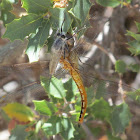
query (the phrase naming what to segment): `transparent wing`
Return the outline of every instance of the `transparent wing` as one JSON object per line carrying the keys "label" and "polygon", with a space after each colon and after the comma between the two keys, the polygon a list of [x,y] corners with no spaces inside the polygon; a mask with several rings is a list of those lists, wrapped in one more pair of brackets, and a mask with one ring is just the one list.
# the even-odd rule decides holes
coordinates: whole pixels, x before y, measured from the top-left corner
{"label": "transparent wing", "polygon": [[[37,62],[29,64],[29,63],[13,65],[12,66],[6,65],[1,65],[0,68],[0,103],[1,101],[0,106],[1,106],[9,102],[19,101],[21,100],[23,96],[29,96],[29,95],[33,97],[38,96],[38,97],[43,95],[39,93],[44,93],[45,96],[45,93],[43,89],[40,84],[40,78],[41,74],[43,76],[49,77],[49,62],[47,61],[39,61],[41,62]],[[29,98],[27,99],[31,99],[33,98]]]}
{"label": "transparent wing", "polygon": [[50,73],[52,75],[54,75],[58,64],[61,56],[62,56],[64,52],[65,42],[60,38],[62,37],[57,37],[53,44],[51,48],[51,59],[49,67]]}
{"label": "transparent wing", "polygon": [[[79,72],[83,80],[85,86],[90,87],[92,84],[93,88],[93,94],[95,94],[97,98],[102,97],[106,97],[110,98],[111,97],[115,98],[119,97],[123,98],[125,95],[126,91],[133,91],[137,90],[133,88],[129,85],[125,84],[125,82],[121,80],[117,74],[118,73],[110,73],[110,70],[108,70],[112,68],[106,69],[106,66],[108,65],[102,65],[102,60],[103,54],[102,56],[101,51],[99,52],[97,47],[92,43],[86,43],[86,41],[83,41],[78,43],[77,47],[73,50],[71,58],[72,63],[75,63],[75,59],[77,62],[79,59],[80,66],[78,67],[76,66],[77,71]],[[108,58],[106,57],[107,58],[103,58],[103,63]],[[96,64],[98,67],[98,71],[95,66]],[[85,47],[86,50],[81,50]],[[111,60],[112,65],[114,65],[112,62]],[[85,53],[82,53],[83,52]],[[112,70],[113,72],[113,69]]]}
{"label": "transparent wing", "polygon": [[[28,99],[32,100],[31,96],[32,97],[36,96],[42,99],[47,98],[44,89],[41,87],[40,82],[40,75],[51,78],[50,77],[49,67],[50,65],[49,61],[42,61],[38,62],[29,64],[22,64],[10,66],[5,65],[1,65],[0,68],[0,93],[1,99],[0,97],[1,102],[0,105],[2,105],[5,103],[21,100],[23,96],[28,98]],[[90,57],[86,58],[78,54],[84,54],[80,52],[79,47],[78,46],[78,51],[73,50],[72,59],[72,63],[76,65],[76,68],[81,75],[83,79],[84,85],[87,87],[93,86],[93,92],[89,94],[94,94],[98,97],[102,97],[101,96],[110,98],[111,97],[115,98],[121,96],[122,96],[122,92],[136,90],[130,87],[130,86],[123,83],[119,82],[120,79],[114,81],[113,79],[116,79],[116,75],[115,77],[110,74],[109,75],[109,71],[103,70],[102,72],[100,71],[95,70],[94,64],[96,64],[97,57]],[[52,64],[56,63],[55,64],[54,68],[58,63],[61,55],[60,56],[58,52],[53,54],[53,58],[51,62]],[[56,76],[60,78],[67,77],[64,73],[64,69],[59,68],[58,73],[54,76]],[[9,82],[14,82],[14,85],[12,85],[8,86],[8,91],[5,87]],[[80,60],[80,67],[77,67],[77,64],[79,58]],[[101,55],[95,55],[99,58],[100,58]],[[86,61],[82,61],[86,59],[88,60]],[[81,46],[80,48],[82,48],[82,44]],[[87,50],[87,52],[91,52],[89,51]],[[90,48],[89,44],[88,47]],[[11,88],[16,87],[13,89]]]}
{"label": "transparent wing", "polygon": [[60,51],[54,51],[56,52],[52,53],[50,64],[49,68],[51,76],[52,75],[54,75],[56,71],[57,66],[59,62],[60,58],[62,54],[62,52]]}

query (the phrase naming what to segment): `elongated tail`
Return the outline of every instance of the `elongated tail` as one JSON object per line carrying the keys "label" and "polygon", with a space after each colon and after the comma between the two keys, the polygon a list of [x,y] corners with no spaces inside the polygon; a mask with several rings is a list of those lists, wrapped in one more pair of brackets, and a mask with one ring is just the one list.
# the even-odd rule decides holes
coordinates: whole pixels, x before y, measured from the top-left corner
{"label": "elongated tail", "polygon": [[61,63],[63,64],[63,68],[70,71],[68,72],[70,73],[78,88],[81,96],[81,100],[82,104],[81,107],[81,111],[79,119],[79,122],[77,123],[82,124],[83,122],[84,116],[86,112],[87,104],[87,96],[85,88],[83,84],[82,79],[80,75],[77,71],[76,68],[74,68],[68,60],[63,58],[64,57],[61,57],[60,62]]}

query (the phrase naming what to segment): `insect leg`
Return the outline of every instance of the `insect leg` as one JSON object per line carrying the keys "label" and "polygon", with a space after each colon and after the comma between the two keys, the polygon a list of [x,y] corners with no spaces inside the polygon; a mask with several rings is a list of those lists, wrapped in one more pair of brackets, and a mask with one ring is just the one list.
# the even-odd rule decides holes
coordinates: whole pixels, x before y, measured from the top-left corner
{"label": "insect leg", "polygon": [[64,58],[65,60],[66,49],[64,47]]}

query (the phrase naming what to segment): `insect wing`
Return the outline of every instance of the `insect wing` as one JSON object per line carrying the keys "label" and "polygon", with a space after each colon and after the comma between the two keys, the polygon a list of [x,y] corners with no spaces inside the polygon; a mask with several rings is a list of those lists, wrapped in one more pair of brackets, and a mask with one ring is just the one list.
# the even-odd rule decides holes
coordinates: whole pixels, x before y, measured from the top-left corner
{"label": "insect wing", "polygon": [[[3,106],[10,102],[19,101],[26,98],[28,95],[28,99],[30,99],[31,99],[30,101],[28,100],[29,102],[34,98],[38,99],[44,96],[45,94],[45,92],[43,88],[40,83],[40,75],[48,77],[51,77],[49,76],[48,63],[50,61],[39,61],[41,62],[29,63],[20,64],[9,66],[11,65],[1,65],[0,68],[0,106]],[[40,93],[44,93],[44,95],[42,94]],[[32,97],[32,99],[31,98],[29,97]]]}
{"label": "insect wing", "polygon": [[56,71],[56,68],[59,62],[61,54],[63,54],[59,51],[54,51],[56,52],[52,53],[51,60],[49,66],[49,70],[51,75],[54,75]]}
{"label": "insect wing", "polygon": [[57,65],[58,65],[60,58],[63,54],[64,52],[65,42],[61,37],[57,37],[52,46],[51,51],[51,59],[49,67],[50,73],[52,75],[54,75],[56,70]]}

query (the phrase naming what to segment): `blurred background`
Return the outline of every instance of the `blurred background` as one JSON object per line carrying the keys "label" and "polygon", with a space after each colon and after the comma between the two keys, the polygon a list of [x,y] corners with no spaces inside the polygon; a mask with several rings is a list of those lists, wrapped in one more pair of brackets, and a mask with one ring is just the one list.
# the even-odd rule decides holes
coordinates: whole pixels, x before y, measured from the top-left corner
{"label": "blurred background", "polygon": [[[132,51],[130,51],[130,47],[129,42],[135,39],[130,36],[126,35],[128,30],[134,33],[139,34],[136,22],[140,23],[140,4],[139,0],[132,0],[130,5],[123,6],[119,6],[114,8],[110,7],[104,7],[98,4],[97,4],[95,0],[90,1],[95,4],[91,6],[89,13],[89,17],[90,27],[86,29],[85,34],[78,40],[76,44],[77,48],[77,52],[82,63],[80,63],[80,68],[85,85],[89,87],[91,83],[88,77],[92,77],[93,76],[101,78],[99,79],[112,80],[118,82],[121,80],[125,85],[126,83],[129,91],[130,86],[131,87],[136,89],[140,88],[140,55],[132,55]],[[32,106],[31,99],[44,99],[49,100],[43,89],[37,81],[41,80],[40,79],[40,75],[49,76],[49,67],[50,55],[47,51],[47,44],[41,49],[40,54],[39,61],[34,63],[28,64],[29,60],[25,52],[27,45],[28,41],[26,38],[24,41],[16,40],[12,42],[2,37],[6,29],[5,25],[10,22],[15,18],[18,18],[22,16],[27,14],[24,8],[21,7],[21,0],[16,0],[13,2],[11,1],[13,8],[9,10],[8,8],[0,9],[1,16],[0,25],[0,95],[1,99],[0,106],[3,106],[7,103],[13,101],[17,101],[21,103],[26,102],[26,105]],[[122,138],[130,140],[140,140],[140,134],[139,132],[140,128],[140,106],[138,103],[131,100],[127,100],[131,112],[133,116],[130,127],[126,130],[126,134],[122,134]],[[124,73],[120,75],[115,72],[115,64],[117,60],[122,60],[128,66]],[[9,135],[7,128],[7,123],[0,115],[0,140],[5,140],[3,135]],[[57,77],[61,78],[61,77],[65,76],[58,71]],[[100,125],[104,126],[104,124],[99,124],[99,122],[94,122],[97,126]],[[131,64],[135,64],[137,68],[131,67]],[[8,97],[3,100],[3,96],[7,96]],[[116,87],[111,87],[113,91]],[[8,94],[12,92],[15,94]],[[115,86],[118,84],[113,84]],[[140,48],[140,45],[137,47]],[[116,100],[116,97],[113,99]]]}

